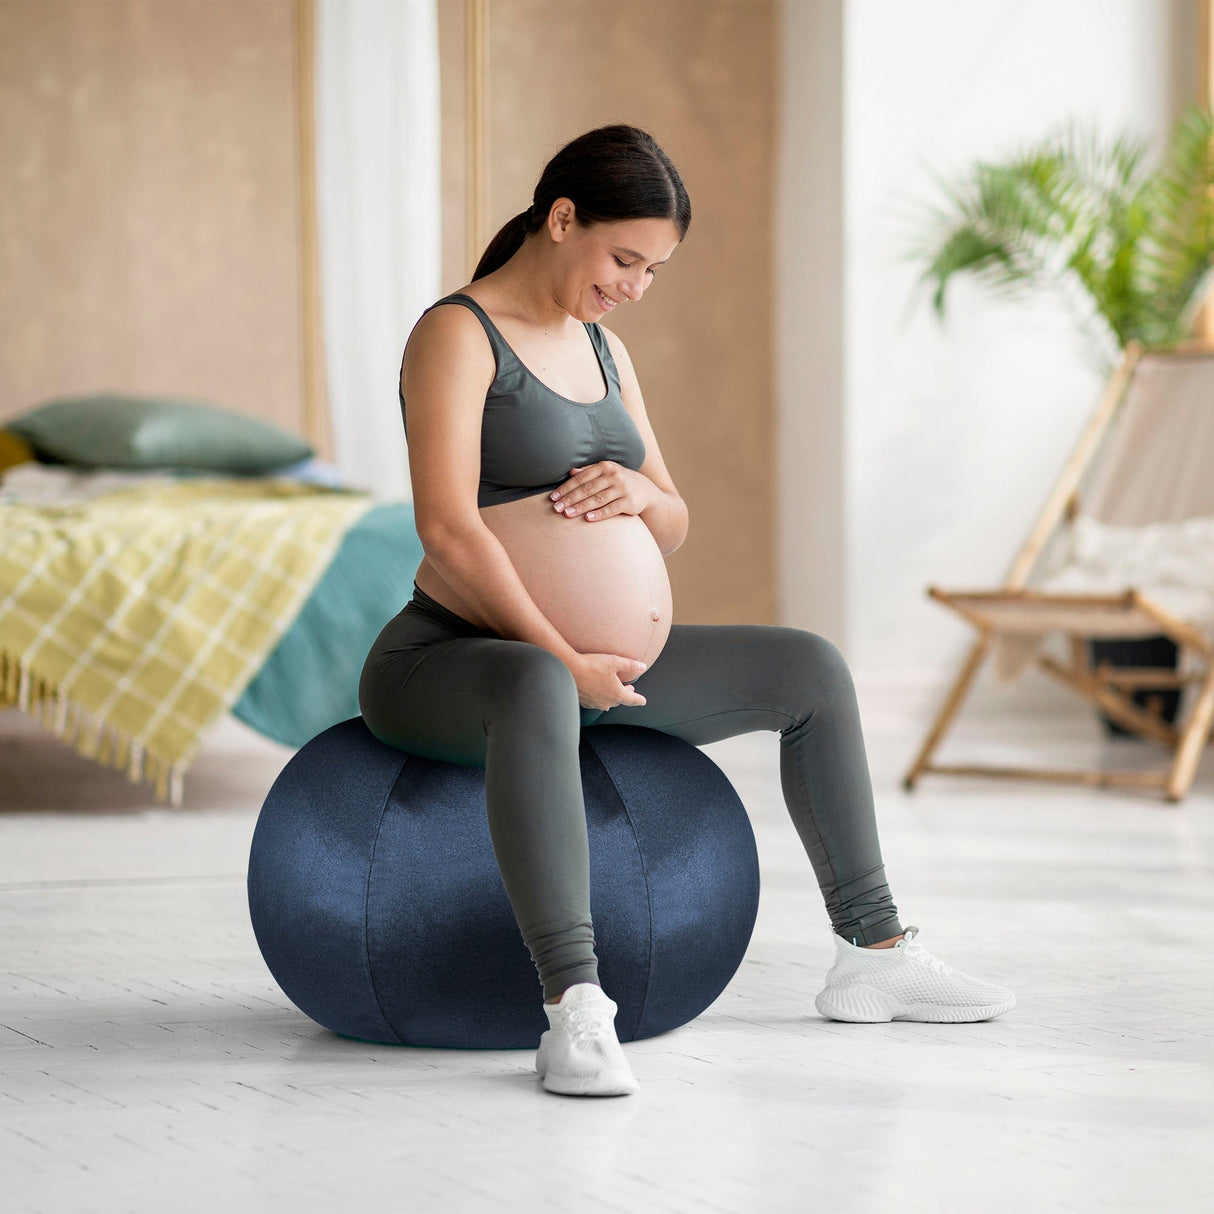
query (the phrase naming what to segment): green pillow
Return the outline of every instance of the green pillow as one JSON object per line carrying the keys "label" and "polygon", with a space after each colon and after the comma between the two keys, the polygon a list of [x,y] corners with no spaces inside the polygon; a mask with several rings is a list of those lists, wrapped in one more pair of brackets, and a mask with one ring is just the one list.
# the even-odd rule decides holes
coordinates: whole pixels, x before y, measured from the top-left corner
{"label": "green pillow", "polygon": [[88,467],[137,468],[188,468],[222,472],[254,474],[269,471],[314,456],[314,451],[306,442],[273,424],[210,405],[176,400],[102,394],[50,401],[3,423],[40,453],[60,462]]}

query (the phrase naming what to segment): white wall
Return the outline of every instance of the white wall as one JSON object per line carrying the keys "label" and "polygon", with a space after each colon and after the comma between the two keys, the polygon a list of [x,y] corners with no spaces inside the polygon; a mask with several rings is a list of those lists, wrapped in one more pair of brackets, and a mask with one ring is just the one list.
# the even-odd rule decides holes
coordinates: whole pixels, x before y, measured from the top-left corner
{"label": "white wall", "polygon": [[[839,55],[842,96],[842,298],[828,278],[808,302],[795,275],[778,281],[783,327],[809,329],[815,315],[839,309],[843,385],[834,398],[841,411],[842,496],[799,483],[787,469],[815,456],[806,443],[803,400],[788,388],[789,359],[782,354],[780,409],[787,443],[780,550],[788,562],[799,560],[796,536],[807,516],[841,536],[843,591],[815,584],[815,572],[802,567],[783,571],[782,622],[813,628],[812,619],[837,623],[838,634],[817,627],[841,646],[860,686],[902,689],[915,704],[937,704],[975,636],[969,625],[925,597],[928,583],[956,588],[996,586],[1004,576],[1099,394],[1101,381],[1062,306],[1049,302],[1011,304],[968,279],[949,284],[943,328],[930,312],[926,289],[910,302],[918,267],[900,262],[918,201],[941,201],[927,166],[949,177],[980,159],[997,160],[1039,139],[1069,117],[1095,121],[1105,135],[1127,130],[1163,145],[1178,103],[1178,76],[1195,81],[1197,46],[1176,33],[1178,22],[1196,23],[1195,7],[1150,0],[1008,0],[979,4],[964,0],[847,0],[841,4],[785,0],[784,153],[835,121],[829,104],[815,112],[805,74],[833,53]],[[988,694],[1042,696],[1049,705],[1073,700],[1031,671],[1013,689],[977,685],[974,707]],[[836,232],[782,223],[780,258],[796,262],[799,248],[832,241]],[[828,197],[840,191],[829,157],[819,157],[815,178],[796,187]],[[834,32],[821,11],[842,8],[841,30]],[[785,164],[781,179],[796,182],[798,175]]]}

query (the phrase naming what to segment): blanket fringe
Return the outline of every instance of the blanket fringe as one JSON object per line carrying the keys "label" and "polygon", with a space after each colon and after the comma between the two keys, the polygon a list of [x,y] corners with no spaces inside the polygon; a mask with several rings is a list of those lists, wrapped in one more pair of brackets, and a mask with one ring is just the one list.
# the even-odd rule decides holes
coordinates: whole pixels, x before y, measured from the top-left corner
{"label": "blanket fringe", "polygon": [[3,687],[3,700],[37,721],[80,754],[111,768],[125,769],[129,782],[152,784],[157,799],[179,809],[183,802],[186,765],[158,752],[147,750],[143,743],[92,712],[34,673],[21,660],[0,648],[0,683]]}

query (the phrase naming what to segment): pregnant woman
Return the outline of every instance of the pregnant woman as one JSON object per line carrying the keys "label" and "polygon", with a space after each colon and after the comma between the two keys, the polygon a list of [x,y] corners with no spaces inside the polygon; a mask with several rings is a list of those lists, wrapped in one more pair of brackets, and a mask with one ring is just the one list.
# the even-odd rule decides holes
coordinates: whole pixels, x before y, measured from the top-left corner
{"label": "pregnant woman", "polygon": [[1010,990],[963,974],[935,959],[901,925],[884,874],[854,686],[842,653],[821,635],[779,625],[675,625],[664,558],[684,542],[689,513],[663,461],[627,351],[618,336],[598,322],[617,308],[636,303],[682,241],[691,220],[688,196],[673,164],[649,134],[629,125],[611,125],[588,132],[563,147],[544,168],[529,208],[509,221],[487,247],[469,285],[428,307],[407,338],[400,378],[417,528],[424,550],[410,602],[385,626],[366,657],[359,688],[361,715],[377,739],[413,754],[484,768],[488,826],[506,891],[542,984],[547,1019],[535,1063],[546,1091],[583,1095],[628,1094],[638,1086],[614,1029],[615,1004],[599,985],[590,908],[588,839],[578,754],[580,728],[591,723],[643,725],[700,745],[754,730],[778,731],[781,791],[825,899],[837,953],[815,1006],[823,1016],[846,1021],[973,1021],[997,1016],[1015,1004]]}

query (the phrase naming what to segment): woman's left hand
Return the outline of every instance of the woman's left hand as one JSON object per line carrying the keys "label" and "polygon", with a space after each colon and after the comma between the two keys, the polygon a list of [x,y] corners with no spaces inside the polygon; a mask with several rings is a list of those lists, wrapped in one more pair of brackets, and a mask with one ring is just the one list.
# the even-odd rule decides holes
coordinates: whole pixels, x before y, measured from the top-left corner
{"label": "woman's left hand", "polygon": [[654,501],[659,490],[648,477],[611,460],[603,460],[591,465],[571,468],[572,477],[549,495],[555,509],[571,519],[581,517],[591,522],[621,514],[638,515]]}

